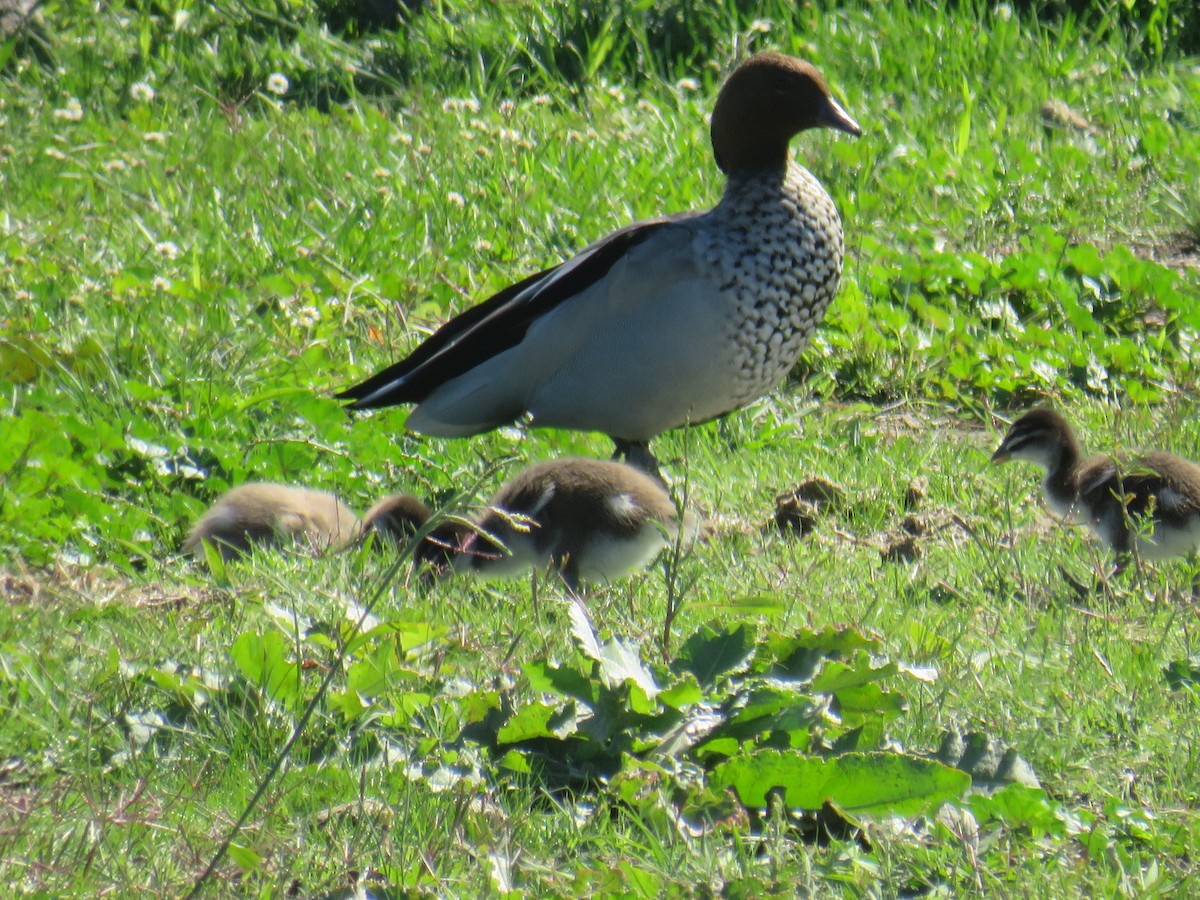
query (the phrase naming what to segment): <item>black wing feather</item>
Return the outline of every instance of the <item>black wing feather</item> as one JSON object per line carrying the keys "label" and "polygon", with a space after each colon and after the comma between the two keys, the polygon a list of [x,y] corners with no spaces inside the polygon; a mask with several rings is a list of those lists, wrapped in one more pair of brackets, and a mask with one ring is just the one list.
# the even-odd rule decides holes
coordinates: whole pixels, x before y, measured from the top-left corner
{"label": "black wing feather", "polygon": [[[407,357],[362,382],[335,395],[340,399],[351,400],[350,409],[380,408],[405,403],[419,403],[440,385],[466,372],[490,358],[520,343],[532,323],[540,316],[601,280],[626,252],[643,241],[662,226],[695,215],[691,212],[632,224],[609,235],[566,262],[523,279],[446,322]],[[367,403],[365,399],[392,382],[393,387]]]}

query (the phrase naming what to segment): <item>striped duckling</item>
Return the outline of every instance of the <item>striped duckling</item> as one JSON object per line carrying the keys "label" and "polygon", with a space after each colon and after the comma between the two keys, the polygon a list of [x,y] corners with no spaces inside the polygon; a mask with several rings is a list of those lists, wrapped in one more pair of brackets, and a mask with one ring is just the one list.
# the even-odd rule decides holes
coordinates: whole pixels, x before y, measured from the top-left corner
{"label": "striped duckling", "polygon": [[534,426],[605,432],[615,441],[617,454],[653,473],[658,470],[648,442],[663,431],[720,417],[771,391],[794,365],[837,290],[843,259],[843,233],[837,210],[816,177],[790,159],[789,142],[799,131],[826,126],[857,136],[861,129],[832,96],[820,74],[806,61],[771,52],[753,55],[734,70],[719,92],[711,119],[712,154],[727,180],[722,200],[708,212],[691,211],[632,224],[597,241],[569,260],[521,280],[447,322],[403,360],[337,395],[357,410],[416,403],[406,422],[410,430],[437,436],[465,436],[487,431],[529,415]]}
{"label": "striped duckling", "polygon": [[[632,570],[644,566],[679,536],[678,510],[660,481],[628,465],[612,461],[573,458],[543,462],[529,467],[502,486],[476,524],[479,531],[463,541],[454,564],[455,570],[471,572],[485,578],[511,577],[535,568],[558,568],[567,586],[576,592],[582,582],[612,582]],[[698,527],[690,514],[684,516],[684,540],[693,540]],[[496,548],[493,539],[504,547]]]}
{"label": "striped duckling", "polygon": [[1020,458],[1044,467],[1043,491],[1049,509],[1067,520],[1086,525],[1122,560],[1135,548],[1140,558],[1154,560],[1189,554],[1200,547],[1200,466],[1172,454],[1152,451],[1124,464],[1107,455],[1086,457],[1069,423],[1055,410],[1038,407],[1016,420],[992,457],[994,464]]}
{"label": "striped duckling", "polygon": [[271,546],[290,544],[304,545],[311,552],[342,549],[357,539],[360,529],[359,517],[334,494],[322,491],[262,482],[250,482],[227,491],[196,523],[183,543],[183,551],[197,556],[202,555],[202,543],[210,543],[226,561],[248,552],[252,545]]}

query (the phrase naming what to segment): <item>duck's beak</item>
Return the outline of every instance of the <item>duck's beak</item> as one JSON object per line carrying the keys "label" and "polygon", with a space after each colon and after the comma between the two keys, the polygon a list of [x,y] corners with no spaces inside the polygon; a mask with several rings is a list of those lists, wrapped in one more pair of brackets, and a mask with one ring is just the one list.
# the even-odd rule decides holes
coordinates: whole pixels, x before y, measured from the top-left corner
{"label": "duck's beak", "polygon": [[820,122],[822,126],[836,129],[857,137],[862,134],[862,129],[859,125],[833,97],[829,96],[825,107],[820,116]]}
{"label": "duck's beak", "polygon": [[1007,462],[1011,457],[1011,453],[1006,449],[1005,445],[1002,444],[993,454],[990,459],[992,464],[1001,464]]}

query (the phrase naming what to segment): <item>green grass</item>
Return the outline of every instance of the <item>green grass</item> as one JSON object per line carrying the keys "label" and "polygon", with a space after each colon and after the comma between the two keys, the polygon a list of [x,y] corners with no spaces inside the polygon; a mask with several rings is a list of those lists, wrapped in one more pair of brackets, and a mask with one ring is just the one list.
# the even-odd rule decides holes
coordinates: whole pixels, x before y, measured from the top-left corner
{"label": "green grass", "polygon": [[[1158,3],[1159,20],[1114,5],[1085,19],[1017,3],[1011,16],[979,4],[823,8],[785,4],[564,4],[429,8],[396,33],[330,38],[312,7],[110,6],[102,13],[48,4],[45,52],[0,44],[0,548],[0,695],[7,710],[0,747],[0,877],[33,893],[186,893],[245,807],[329,666],[337,676],[217,873],[227,889],[246,894],[321,893],[363,883],[467,895],[517,890],[531,894],[900,893],[935,886],[957,893],[1184,894],[1197,878],[1197,692],[1169,681],[1164,668],[1196,657],[1194,562],[1163,564],[1091,586],[1107,562],[1083,534],[1052,524],[1038,506],[1034,471],[986,464],[1007,419],[1040,398],[1059,402],[1095,449],[1163,447],[1200,460],[1196,373],[1200,72],[1185,52],[1187,7]],[[870,843],[805,844],[779,815],[684,835],[657,801],[636,804],[613,788],[552,799],[538,779],[515,777],[459,732],[497,691],[529,703],[528,668],[535,660],[578,661],[565,608],[526,583],[407,585],[376,558],[261,556],[218,577],[176,556],[187,526],[224,488],[256,477],[334,489],[360,509],[395,488],[443,501],[484,478],[492,461],[609,452],[599,436],[506,430],[463,442],[404,435],[402,409],[352,422],[328,395],[406,352],[448,315],[634,218],[713,203],[721,191],[704,124],[721,72],[749,49],[770,46],[811,57],[866,132],[862,138],[807,134],[795,146],[843,211],[848,250],[842,290],[791,384],[726,421],[662,438],[657,450],[716,531],[668,577],[656,569],[596,594],[588,604],[599,631],[636,643],[660,666],[705,622],[753,622],[761,637],[837,625],[879,637],[884,658],[938,670],[932,684],[895,676],[909,709],[886,723],[889,736],[913,753],[934,750],[946,728],[986,733],[1030,762],[1045,791],[1033,799],[961,800],[981,824],[917,819],[894,831],[873,825]],[[837,482],[850,500],[801,542],[768,527],[776,494],[813,475]],[[918,562],[886,563],[878,551],[904,515],[904,490],[915,476],[929,479]],[[374,615],[406,637],[373,637],[336,668],[343,611],[383,587]],[[238,648],[272,646],[299,668],[299,698],[286,701]],[[367,660],[384,679],[360,718],[348,715],[347,677]],[[1059,99],[1096,126],[1092,134],[1043,127],[1038,110]],[[683,590],[669,651],[661,646],[670,597]],[[266,89],[274,71],[290,80],[282,97]]]}

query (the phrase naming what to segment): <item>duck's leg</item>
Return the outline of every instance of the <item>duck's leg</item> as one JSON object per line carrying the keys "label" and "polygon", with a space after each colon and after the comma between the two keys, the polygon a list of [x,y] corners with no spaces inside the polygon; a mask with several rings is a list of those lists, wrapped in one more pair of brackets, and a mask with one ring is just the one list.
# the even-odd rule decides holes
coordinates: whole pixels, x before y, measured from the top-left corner
{"label": "duck's leg", "polygon": [[647,441],[631,441],[619,438],[612,437],[615,447],[613,456],[614,460],[623,458],[626,463],[650,475],[663,484],[668,484],[659,469],[657,461],[650,449]]}

